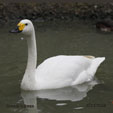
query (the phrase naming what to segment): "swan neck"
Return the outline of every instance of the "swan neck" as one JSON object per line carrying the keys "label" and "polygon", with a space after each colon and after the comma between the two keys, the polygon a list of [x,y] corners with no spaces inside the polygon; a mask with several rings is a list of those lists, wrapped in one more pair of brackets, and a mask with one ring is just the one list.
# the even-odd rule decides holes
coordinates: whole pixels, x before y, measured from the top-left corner
{"label": "swan neck", "polygon": [[30,74],[31,73],[32,75],[34,71],[35,71],[37,63],[37,51],[36,44],[35,31],[33,30],[32,34],[28,37],[27,37],[28,51],[28,60],[26,70],[26,72]]}

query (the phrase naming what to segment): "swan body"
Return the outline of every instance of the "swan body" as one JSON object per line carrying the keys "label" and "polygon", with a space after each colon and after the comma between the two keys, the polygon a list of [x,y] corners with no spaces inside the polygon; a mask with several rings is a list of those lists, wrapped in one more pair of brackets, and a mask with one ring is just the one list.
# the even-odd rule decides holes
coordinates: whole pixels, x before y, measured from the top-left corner
{"label": "swan body", "polygon": [[25,90],[36,90],[49,89],[53,89],[71,86],[81,84],[85,82],[88,82],[92,80],[99,66],[105,59],[104,57],[100,57],[96,58],[92,56],[73,56],[61,55],[53,57],[47,59],[36,68],[37,56],[36,44],[35,33],[34,27],[31,21],[27,19],[20,21],[20,23],[18,24],[16,29],[11,31],[12,32],[22,32],[27,41],[28,47],[28,60],[26,69],[21,84],[21,88]]}
{"label": "swan body", "polygon": [[103,62],[104,58],[98,58],[90,59],[86,57],[82,56],[65,56],[61,55],[63,56],[58,56],[50,58],[46,60],[41,64],[40,64],[36,70],[37,82],[37,87],[38,85],[39,89],[58,88],[69,86],[77,85],[82,83],[90,81],[93,78],[96,71],[101,62]]}

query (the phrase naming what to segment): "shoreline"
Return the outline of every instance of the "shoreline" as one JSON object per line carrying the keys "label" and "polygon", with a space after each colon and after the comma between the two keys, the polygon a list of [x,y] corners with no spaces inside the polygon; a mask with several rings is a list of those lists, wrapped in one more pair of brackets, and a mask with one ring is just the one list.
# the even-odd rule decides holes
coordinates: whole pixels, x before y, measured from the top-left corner
{"label": "shoreline", "polygon": [[54,21],[58,20],[71,21],[75,20],[77,17],[77,19],[88,20],[95,21],[108,18],[109,19],[113,19],[113,5],[112,3],[104,4],[92,4],[76,2],[68,2],[54,3],[50,3],[42,2],[44,3],[35,2],[29,3],[31,2],[17,3],[4,3],[0,2],[0,23],[4,23],[11,21],[20,20],[26,18],[30,19],[31,20],[42,22],[47,21]]}
{"label": "shoreline", "polygon": [[12,0],[0,0],[0,2],[5,3],[26,3],[30,2],[41,3],[77,3],[75,2],[82,3],[95,4],[100,4],[113,3],[113,1],[111,0],[14,0],[16,1]]}

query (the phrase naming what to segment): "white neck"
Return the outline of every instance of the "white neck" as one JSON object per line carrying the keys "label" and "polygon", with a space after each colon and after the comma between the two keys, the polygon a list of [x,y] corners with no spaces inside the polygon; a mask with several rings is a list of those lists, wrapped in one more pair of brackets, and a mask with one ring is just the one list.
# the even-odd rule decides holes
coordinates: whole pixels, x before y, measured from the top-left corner
{"label": "white neck", "polygon": [[29,76],[33,76],[32,73],[33,75],[36,68],[37,62],[37,53],[36,44],[35,33],[34,28],[32,34],[28,37],[27,37],[28,51],[28,58],[27,65],[25,73],[26,74]]}
{"label": "white neck", "polygon": [[27,38],[26,36],[28,47],[28,58],[27,65],[24,76],[21,83],[21,88],[24,89],[28,90],[29,89],[35,88],[36,82],[36,78],[35,73],[37,62],[37,52],[36,45],[35,32],[33,28],[33,31],[30,36],[29,34]]}

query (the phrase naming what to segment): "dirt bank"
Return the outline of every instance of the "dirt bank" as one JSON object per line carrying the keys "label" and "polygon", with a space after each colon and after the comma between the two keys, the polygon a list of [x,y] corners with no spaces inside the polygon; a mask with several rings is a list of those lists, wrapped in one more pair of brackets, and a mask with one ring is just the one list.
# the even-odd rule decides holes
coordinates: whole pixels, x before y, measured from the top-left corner
{"label": "dirt bank", "polygon": [[109,18],[113,19],[113,5],[112,3],[102,4],[91,4],[79,2],[58,2],[60,3],[53,2],[49,3],[43,2],[20,2],[16,3],[8,2],[1,2],[0,5],[0,23],[5,22],[13,21],[17,20],[16,21],[21,19],[26,18],[33,20],[40,21],[54,21],[58,19],[65,20],[71,20],[71,21],[75,19],[75,18],[84,19],[89,19],[93,21],[93,20]]}
{"label": "dirt bank", "polygon": [[113,1],[113,0],[0,0],[1,2],[5,2],[8,3],[13,2],[14,4],[14,2],[18,3],[27,2],[33,2],[44,3],[42,2],[51,3],[57,3],[66,2],[64,3],[68,2],[67,3],[71,2],[72,3],[79,2],[80,4],[80,2],[84,3],[95,4],[99,4],[112,3]]}

